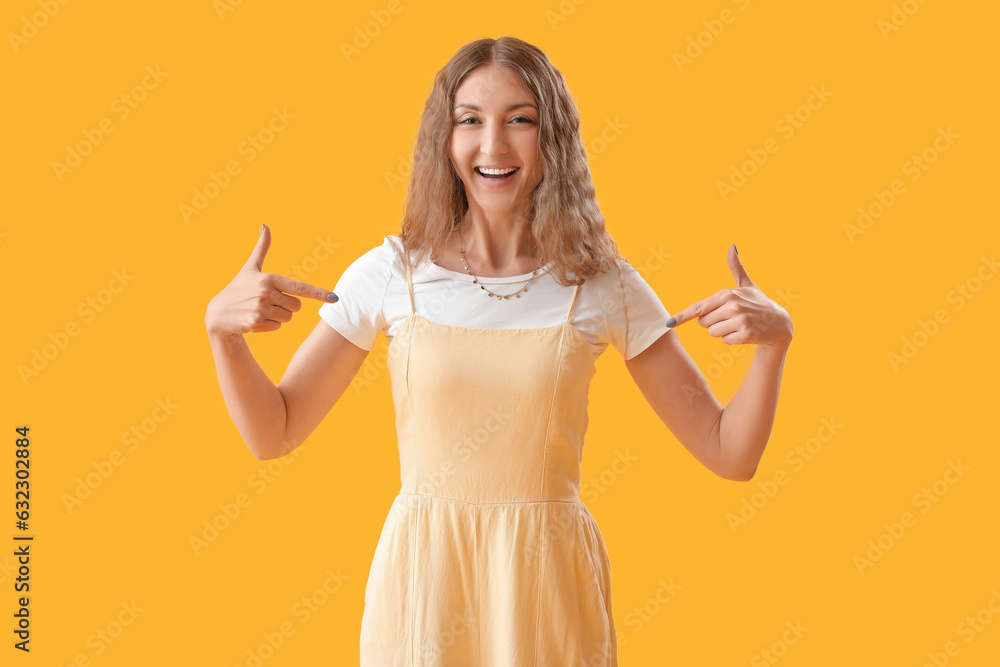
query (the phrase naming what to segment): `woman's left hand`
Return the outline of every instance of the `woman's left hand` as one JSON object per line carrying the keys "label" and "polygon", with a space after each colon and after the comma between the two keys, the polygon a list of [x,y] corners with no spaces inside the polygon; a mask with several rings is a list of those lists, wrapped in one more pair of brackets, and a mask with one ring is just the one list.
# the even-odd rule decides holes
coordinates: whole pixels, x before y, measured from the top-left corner
{"label": "woman's left hand", "polygon": [[667,323],[667,327],[674,327],[695,318],[701,326],[706,327],[711,336],[720,337],[726,344],[752,344],[786,346],[791,341],[793,329],[791,319],[786,310],[769,298],[751,281],[738,257],[735,244],[728,251],[728,263],[737,284],[737,288],[720,290],[711,296],[695,303],[677,313]]}

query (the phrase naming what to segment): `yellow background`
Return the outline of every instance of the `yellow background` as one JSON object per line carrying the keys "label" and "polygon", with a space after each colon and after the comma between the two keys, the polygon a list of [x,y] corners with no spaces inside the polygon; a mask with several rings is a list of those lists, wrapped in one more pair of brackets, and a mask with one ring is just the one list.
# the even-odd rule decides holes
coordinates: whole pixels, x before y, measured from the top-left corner
{"label": "yellow background", "polygon": [[[621,665],[924,665],[932,656],[961,667],[995,664],[1000,651],[997,562],[996,312],[1000,285],[985,262],[997,253],[997,5],[979,2],[713,2],[651,3],[555,0],[532,4],[405,1],[350,60],[342,51],[389,3],[241,2],[223,13],[209,0],[163,3],[72,1],[45,17],[46,1],[9,0],[2,11],[4,148],[0,256],[5,290],[3,429],[1,599],[4,665],[244,665],[283,624],[294,631],[262,665],[356,665],[365,583],[382,524],[400,480],[383,336],[358,377],[299,453],[280,462],[258,462],[240,438],[222,401],[204,325],[205,305],[242,267],[266,221],[274,239],[263,268],[331,289],[350,262],[398,230],[406,188],[390,181],[404,172],[432,77],[461,45],[483,36],[516,35],[541,47],[565,77],[579,107],[598,197],[613,235],[672,313],[735,283],[725,261],[733,241],[751,279],[792,314],[796,333],[786,361],[776,423],[755,480],[743,484],[717,478],[685,451],[648,406],[612,347],[597,362],[583,475],[608,484],[587,498],[610,552]],[[13,650],[13,451],[18,425],[30,425],[32,478],[31,653]],[[753,348],[728,346],[691,322],[677,333],[725,405],[750,364]],[[249,336],[251,350],[274,382],[318,320],[317,301],[277,332]],[[188,223],[178,209],[233,159],[242,170]],[[717,185],[771,137],[779,148],[724,201]],[[898,178],[906,190],[853,242],[844,229]],[[268,124],[276,107],[295,116],[251,162],[238,147]],[[53,166],[107,118],[114,128],[61,180]],[[241,495],[251,501],[197,556],[190,542]],[[66,507],[81,481],[113,468],[80,503]],[[905,165],[923,152],[937,159],[913,181]],[[893,367],[889,353],[903,354],[904,338],[920,345],[906,363]],[[797,111],[806,119],[789,137],[777,123]],[[142,100],[123,118],[119,101],[137,87]],[[730,526],[745,502],[760,505],[745,525]],[[939,130],[959,136],[939,155],[932,150]],[[880,539],[886,550],[866,568],[856,564]],[[24,380],[20,371],[47,350],[46,366]],[[831,97],[809,110],[810,87],[825,87]],[[803,466],[793,463],[797,446],[819,448]],[[906,511],[915,519],[895,538],[888,530]],[[346,577],[333,594],[322,591],[329,571]],[[325,601],[306,617],[296,605],[313,596]],[[135,427],[146,437],[130,450],[121,437]],[[624,471],[613,463],[625,451],[638,459]],[[959,307],[956,286],[979,290]],[[959,478],[946,473],[950,462],[969,468]],[[940,308],[947,320],[935,329],[927,324]],[[679,68],[675,52],[697,55]],[[681,587],[665,603],[662,585]],[[91,313],[87,298],[106,301]]]}

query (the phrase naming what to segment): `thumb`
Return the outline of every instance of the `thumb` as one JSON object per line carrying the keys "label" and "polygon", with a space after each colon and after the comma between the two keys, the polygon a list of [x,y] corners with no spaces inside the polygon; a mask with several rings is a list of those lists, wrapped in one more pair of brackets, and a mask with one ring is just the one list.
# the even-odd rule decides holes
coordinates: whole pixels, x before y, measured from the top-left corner
{"label": "thumb", "polygon": [[262,271],[263,262],[270,245],[270,230],[266,225],[262,225],[259,239],[252,253],[246,263],[243,269],[251,270]]}
{"label": "thumb", "polygon": [[754,284],[747,274],[737,254],[736,244],[734,243],[729,249],[727,261],[738,287],[749,286],[754,286]]}

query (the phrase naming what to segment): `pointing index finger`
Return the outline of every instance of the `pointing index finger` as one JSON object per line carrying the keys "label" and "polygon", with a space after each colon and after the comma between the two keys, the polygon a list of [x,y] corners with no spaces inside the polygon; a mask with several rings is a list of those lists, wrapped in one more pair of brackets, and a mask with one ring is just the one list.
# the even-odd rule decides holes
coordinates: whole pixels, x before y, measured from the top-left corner
{"label": "pointing index finger", "polygon": [[725,294],[725,290],[721,290],[707,298],[697,302],[678,312],[666,322],[666,327],[673,328],[687,321],[698,318],[714,310],[724,302]]}
{"label": "pointing index finger", "polygon": [[666,327],[673,328],[683,323],[687,320],[686,310],[682,310],[666,321]]}
{"label": "pointing index finger", "polygon": [[282,292],[298,296],[319,300],[325,302],[335,302],[339,300],[338,296],[332,292],[307,283],[274,274],[274,286]]}
{"label": "pointing index finger", "polygon": [[668,328],[675,327],[701,315],[705,302],[706,301],[702,300],[693,304],[678,312],[665,323]]}

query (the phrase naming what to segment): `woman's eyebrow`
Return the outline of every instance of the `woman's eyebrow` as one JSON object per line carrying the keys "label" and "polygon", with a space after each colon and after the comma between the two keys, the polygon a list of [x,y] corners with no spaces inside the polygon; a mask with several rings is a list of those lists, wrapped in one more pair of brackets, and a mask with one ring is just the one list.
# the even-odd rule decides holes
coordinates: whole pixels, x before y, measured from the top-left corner
{"label": "woman's eyebrow", "polygon": [[[537,106],[531,102],[520,102],[509,105],[504,111],[508,112],[523,107],[529,107],[534,108],[537,112]],[[477,111],[482,111],[481,107],[472,103],[460,103],[455,106],[456,110],[460,108],[465,108]]]}

